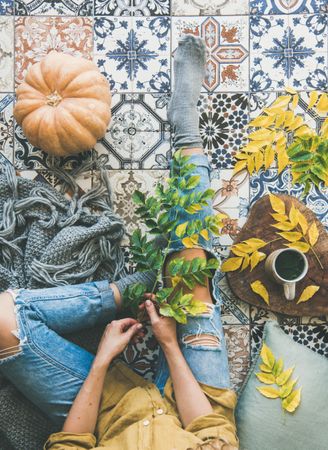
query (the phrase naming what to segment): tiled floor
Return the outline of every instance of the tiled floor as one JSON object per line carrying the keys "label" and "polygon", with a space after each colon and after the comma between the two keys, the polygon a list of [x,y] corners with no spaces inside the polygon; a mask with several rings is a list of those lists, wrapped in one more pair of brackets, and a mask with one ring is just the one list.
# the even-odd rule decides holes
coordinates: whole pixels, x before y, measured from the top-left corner
{"label": "tiled floor", "polygon": [[[223,259],[229,252],[229,247],[246,220],[250,205],[267,192],[290,193],[300,198],[301,191],[291,186],[290,174],[286,171],[279,176],[274,168],[250,178],[244,175],[233,176],[234,154],[245,140],[247,121],[274,100],[286,83],[302,93],[298,111],[318,130],[323,118],[307,111],[305,101],[310,90],[328,88],[328,0],[48,0],[0,0],[0,164],[12,163],[22,176],[42,180],[59,188],[62,183],[47,170],[55,161],[27,142],[20,127],[15,125],[12,114],[16,86],[24,77],[29,67],[53,49],[92,59],[110,82],[113,93],[113,119],[105,137],[97,143],[93,151],[55,162],[68,169],[77,168],[88,158],[98,158],[109,171],[112,182],[114,206],[126,221],[128,234],[137,226],[131,196],[135,188],[151,193],[157,181],[166,178],[172,138],[166,114],[166,108],[172,87],[172,62],[179,37],[182,33],[191,32],[204,38],[208,49],[207,71],[199,104],[201,134],[213,167],[212,180],[215,193],[214,210],[228,214],[222,236],[216,241],[216,251]],[[236,387],[240,387],[249,366],[251,353],[259,346],[263,325],[270,318],[278,319],[287,333],[314,350],[328,356],[328,322],[326,317],[295,318],[275,315],[253,307],[233,296],[223,275],[219,282],[224,302],[222,313],[231,362],[232,380]],[[126,358],[141,372],[151,377],[153,363],[156,359],[155,340],[148,334],[143,345],[126,350]],[[328,227],[328,193],[313,188],[304,201]],[[91,187],[98,173],[87,171],[79,176],[78,183],[82,192]],[[126,257],[128,263],[130,256],[126,238]]]}

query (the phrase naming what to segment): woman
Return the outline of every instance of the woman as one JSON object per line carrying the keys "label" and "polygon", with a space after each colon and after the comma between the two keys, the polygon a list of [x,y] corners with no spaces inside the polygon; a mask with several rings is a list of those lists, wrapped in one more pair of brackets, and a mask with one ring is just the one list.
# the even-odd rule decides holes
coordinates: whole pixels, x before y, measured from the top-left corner
{"label": "woman", "polygon": [[[122,293],[128,284],[138,281],[145,281],[150,290],[154,280],[150,274],[134,274],[110,285],[105,281],[47,289],[10,291],[2,294],[0,304],[0,369],[19,389],[63,430],[51,435],[43,448],[53,450],[107,448],[113,450],[184,450],[188,448],[236,449],[238,444],[234,420],[235,394],[230,388],[227,355],[220,316],[220,304],[208,279],[206,286],[197,285],[192,291],[196,298],[207,304],[207,312],[198,317],[190,317],[187,324],[177,326],[173,319],[159,316],[151,300],[153,294],[146,294],[145,302],[139,307],[147,312],[155,335],[161,347],[158,372],[154,384],[145,381],[121,363],[113,361],[129,343],[142,335],[142,325],[135,319],[112,320],[121,306]],[[200,183],[194,190],[209,188],[209,164],[203,152],[198,126],[197,103],[204,75],[205,49],[202,41],[188,34],[181,40],[174,59],[175,88],[169,107],[169,118],[175,130],[175,149],[183,148],[182,153],[191,157],[189,162],[195,165],[194,174],[200,176]],[[63,339],[60,334],[88,327],[103,321],[110,322],[103,335],[95,357],[83,349]],[[202,240],[198,248],[184,249],[183,245],[175,240],[166,263],[178,256],[190,259],[197,257],[206,258],[212,251],[210,242]],[[198,213],[199,220],[212,212],[210,203]],[[179,211],[179,220],[184,223],[190,216],[185,212]]]}

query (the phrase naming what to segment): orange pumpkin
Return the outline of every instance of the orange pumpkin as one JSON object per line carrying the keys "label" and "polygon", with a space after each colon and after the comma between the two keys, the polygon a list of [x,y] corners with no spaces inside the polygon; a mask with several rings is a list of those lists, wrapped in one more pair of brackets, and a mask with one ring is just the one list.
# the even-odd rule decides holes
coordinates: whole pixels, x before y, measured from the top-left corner
{"label": "orange pumpkin", "polygon": [[63,156],[81,152],[92,148],[98,139],[104,136],[111,117],[111,97],[109,85],[106,79],[99,71],[95,64],[91,61],[55,51],[51,51],[48,55],[29,69],[25,79],[16,90],[17,98],[14,114],[16,121],[21,125],[28,140],[31,144],[51,154],[58,156]]}

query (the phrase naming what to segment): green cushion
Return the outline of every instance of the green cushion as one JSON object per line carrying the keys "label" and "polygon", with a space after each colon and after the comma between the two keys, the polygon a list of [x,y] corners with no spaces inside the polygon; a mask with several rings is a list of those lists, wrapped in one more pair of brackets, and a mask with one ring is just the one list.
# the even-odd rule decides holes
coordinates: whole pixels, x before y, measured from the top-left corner
{"label": "green cushion", "polygon": [[257,378],[255,374],[260,372],[259,366],[262,362],[261,356],[257,355],[243,387],[240,392],[236,412],[237,428],[240,441],[240,450],[328,450],[328,359],[297,343],[282,331],[276,322],[270,321],[265,326],[263,340],[272,351],[276,358],[283,358],[285,369],[295,365],[293,378],[298,377],[298,382],[295,388],[302,387],[301,403],[294,413],[285,412],[282,408],[280,399],[267,399],[257,391],[256,387],[264,386]]}

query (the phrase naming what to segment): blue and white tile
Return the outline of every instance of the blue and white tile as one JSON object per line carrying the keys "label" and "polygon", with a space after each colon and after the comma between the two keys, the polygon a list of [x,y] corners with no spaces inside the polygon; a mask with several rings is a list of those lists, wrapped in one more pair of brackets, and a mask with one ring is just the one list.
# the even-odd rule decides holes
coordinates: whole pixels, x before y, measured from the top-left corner
{"label": "blue and white tile", "polygon": [[179,38],[184,34],[189,33],[202,37],[205,41],[208,53],[206,67],[206,74],[204,79],[202,92],[223,92],[248,91],[249,77],[249,54],[248,45],[249,29],[247,16],[216,16],[214,17],[176,17],[172,18],[172,44],[173,54],[178,45]]}
{"label": "blue and white tile", "polygon": [[132,0],[95,0],[94,5],[95,11],[95,15],[124,16],[153,16],[170,15],[170,0],[140,0],[136,1]]}
{"label": "blue and white tile", "polygon": [[236,297],[232,291],[230,287],[225,274],[222,274],[221,278],[218,284],[219,288],[219,292],[222,299],[222,323],[225,325],[241,324],[245,325],[249,324],[250,320],[250,308],[249,304]]}
{"label": "blue and white tile", "polygon": [[172,15],[179,16],[200,15],[204,16],[209,15],[222,15],[224,16],[229,15],[233,15],[248,14],[249,8],[249,0],[228,0],[230,1],[222,0],[172,0]]}
{"label": "blue and white tile", "polygon": [[1,0],[0,3],[0,15],[11,15],[13,14],[14,6],[14,0]]}
{"label": "blue and white tile", "polygon": [[292,2],[289,0],[250,0],[250,14],[279,14],[310,13],[327,12],[327,0],[297,0]]}
{"label": "blue and white tile", "polygon": [[14,30],[13,17],[9,16],[0,16],[0,92],[10,92],[14,89],[13,85],[14,81],[13,77],[14,57]]}
{"label": "blue and white tile", "polygon": [[37,1],[33,0],[15,0],[15,15],[20,15],[24,16],[31,15],[44,15],[55,16],[60,15],[67,16],[71,15],[84,16],[91,16],[93,13],[93,0],[41,0]]}
{"label": "blue and white tile", "polygon": [[257,201],[257,200],[270,192],[276,194],[286,194],[294,196],[305,203],[316,215],[327,228],[328,226],[328,188],[319,188],[312,186],[309,193],[303,199],[303,186],[297,184],[292,186],[292,178],[289,169],[285,169],[279,176],[277,169],[270,169],[266,171],[260,171],[259,174],[251,176],[250,181],[250,201],[251,205]]}
{"label": "blue and white tile", "polygon": [[230,379],[233,390],[238,391],[241,387],[246,377],[249,368],[250,354],[250,333],[249,326],[245,325],[226,325],[223,327],[228,353]]}
{"label": "blue and white tile", "polygon": [[0,153],[5,157],[13,164],[13,121],[14,123],[13,114],[13,110],[14,98],[13,94],[0,94]]}
{"label": "blue and white tile", "polygon": [[170,91],[170,65],[169,61],[170,51],[170,17],[161,17],[142,18],[138,19],[126,17],[121,18],[96,17],[94,27],[95,34],[94,47],[94,59],[100,70],[110,82],[112,91],[121,92],[145,92],[164,93]]}
{"label": "blue and white tile", "polygon": [[167,118],[166,107],[168,99],[166,95],[154,94],[114,94],[112,104],[112,120],[104,138],[101,139],[95,146],[98,156],[102,155],[106,169],[138,169],[167,168],[171,149],[170,128]]}

